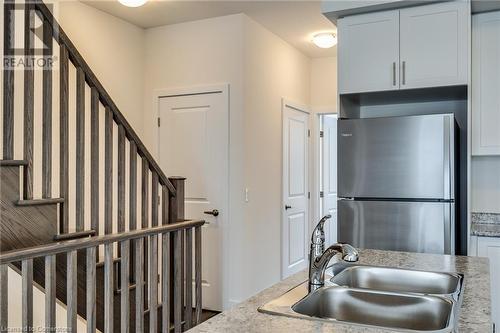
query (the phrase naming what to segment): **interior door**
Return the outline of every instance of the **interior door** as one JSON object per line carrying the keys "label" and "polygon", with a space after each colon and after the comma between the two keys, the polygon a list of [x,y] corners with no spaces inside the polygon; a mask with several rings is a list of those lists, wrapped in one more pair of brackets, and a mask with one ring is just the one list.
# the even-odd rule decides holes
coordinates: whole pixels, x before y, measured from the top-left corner
{"label": "interior door", "polygon": [[329,214],[333,217],[325,224],[326,241],[328,245],[337,242],[337,115],[326,115],[322,117],[322,128],[323,133],[322,146],[322,193],[323,197],[322,214],[324,215]]}
{"label": "interior door", "polygon": [[450,85],[467,84],[468,56],[468,28],[467,7],[471,4],[464,1],[450,1],[441,3],[404,9],[400,10],[401,62],[401,87],[406,89]]}
{"label": "interior door", "polygon": [[338,28],[339,44],[338,48],[339,60],[339,93],[352,93],[389,90],[399,89],[399,10],[390,11],[346,17],[338,20]]}
{"label": "interior door", "polygon": [[308,146],[309,114],[302,110],[294,107],[288,104],[284,103],[283,108],[283,191],[282,238],[282,278],[287,277],[306,268],[308,263],[308,241],[309,229],[308,208],[309,202],[308,198],[309,194],[308,185]]}
{"label": "interior door", "polygon": [[[225,225],[227,216],[228,188],[228,96],[224,90],[211,93],[203,93],[160,98],[159,105],[160,128],[159,133],[159,145],[160,165],[167,175],[180,175],[186,177],[185,198],[185,217],[191,219],[205,219],[208,223],[202,228],[202,291],[203,309],[222,310],[223,306],[223,274],[222,249],[223,239],[222,230]],[[218,214],[206,214],[217,209]]]}

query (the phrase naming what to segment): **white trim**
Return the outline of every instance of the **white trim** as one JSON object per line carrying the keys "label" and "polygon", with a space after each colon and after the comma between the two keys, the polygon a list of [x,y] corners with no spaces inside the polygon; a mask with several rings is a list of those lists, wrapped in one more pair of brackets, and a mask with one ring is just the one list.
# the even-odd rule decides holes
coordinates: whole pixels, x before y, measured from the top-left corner
{"label": "white trim", "polygon": [[[159,116],[159,102],[160,98],[186,95],[220,93],[224,96],[227,104],[228,116],[228,144],[227,148],[228,163],[227,168],[228,172],[226,176],[227,190],[223,210],[227,211],[226,218],[222,226],[222,282],[221,280],[223,310],[229,309],[233,302],[229,300],[230,273],[229,242],[230,237],[229,228],[229,220],[231,215],[230,206],[230,199],[229,195],[230,189],[230,146],[231,142],[230,137],[230,121],[231,117],[230,98],[230,84],[224,82],[223,84],[199,85],[158,89],[154,90],[153,97],[153,107],[155,118],[155,123]],[[159,127],[155,125],[156,136],[157,143],[156,152],[158,158],[160,157],[159,142]]]}
{"label": "white trim", "polygon": [[336,114],[338,119],[337,107],[322,107],[320,108],[313,108],[313,121],[311,127],[311,134],[312,138],[311,142],[312,148],[311,171],[311,186],[310,184],[311,192],[311,213],[310,233],[314,229],[316,222],[319,221],[321,212],[320,209],[320,202],[321,198],[319,197],[320,187],[320,164],[319,162],[321,145],[319,137],[321,116],[324,115],[329,115]]}
{"label": "white trim", "polygon": [[[283,169],[284,163],[283,159],[284,153],[283,149],[284,145],[283,138],[283,124],[285,107],[289,107],[300,112],[302,112],[308,115],[308,127],[312,138],[313,133],[311,129],[311,113],[309,108],[305,105],[300,103],[294,102],[286,98],[282,97],[281,110],[281,164],[280,168],[281,172],[281,194],[280,217],[280,271],[281,279],[285,278],[284,274],[283,263],[283,246],[284,242],[283,235],[283,223],[284,217],[283,212],[285,211],[284,204],[284,174]],[[308,180],[308,191],[310,192],[311,187],[310,183],[311,175],[311,139],[308,142],[308,154],[307,158],[309,162],[308,165],[308,174],[307,176]],[[311,200],[309,200],[308,211],[308,218],[310,222],[311,216]],[[306,249],[308,246],[306,243]]]}

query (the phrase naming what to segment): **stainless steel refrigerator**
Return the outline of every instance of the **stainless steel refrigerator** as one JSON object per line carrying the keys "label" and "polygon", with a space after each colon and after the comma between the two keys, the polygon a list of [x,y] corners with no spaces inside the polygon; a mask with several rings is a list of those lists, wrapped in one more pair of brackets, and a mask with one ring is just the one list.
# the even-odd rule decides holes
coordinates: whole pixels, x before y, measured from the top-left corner
{"label": "stainless steel refrigerator", "polygon": [[338,240],[363,248],[417,252],[455,254],[455,231],[456,225],[455,212],[456,144],[456,127],[453,114],[400,117],[352,119],[338,120]]}

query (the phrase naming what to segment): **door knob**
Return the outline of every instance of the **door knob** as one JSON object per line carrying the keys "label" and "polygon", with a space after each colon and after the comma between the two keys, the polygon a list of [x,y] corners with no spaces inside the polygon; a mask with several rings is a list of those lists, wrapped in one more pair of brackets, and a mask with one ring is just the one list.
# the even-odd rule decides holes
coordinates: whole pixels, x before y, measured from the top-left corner
{"label": "door knob", "polygon": [[293,208],[289,205],[285,205],[285,210],[286,210]]}
{"label": "door knob", "polygon": [[212,215],[215,217],[219,215],[219,211],[216,209],[211,210],[213,211],[204,211],[205,214]]}

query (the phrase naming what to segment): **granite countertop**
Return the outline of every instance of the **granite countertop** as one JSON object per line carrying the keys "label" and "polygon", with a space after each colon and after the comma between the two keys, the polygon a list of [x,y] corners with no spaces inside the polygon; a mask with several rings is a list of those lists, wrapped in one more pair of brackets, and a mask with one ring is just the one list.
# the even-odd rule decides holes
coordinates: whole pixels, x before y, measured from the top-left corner
{"label": "granite countertop", "polygon": [[472,213],[471,230],[471,235],[477,236],[492,237],[500,237],[500,214],[490,213]]}
{"label": "granite countertop", "polygon": [[[458,332],[491,332],[490,287],[488,259],[484,258],[399,252],[372,250],[360,250],[360,263],[383,266],[387,266],[436,271],[458,272],[464,274],[464,288],[458,326]],[[224,312],[193,328],[189,332],[195,333],[208,332],[212,333],[223,332],[257,332],[261,333],[300,332],[386,332],[386,329],[370,328],[350,324],[307,320],[266,314],[258,312],[258,307],[280,296],[292,288],[307,280],[307,272],[304,270],[263,291],[229,310]]]}

